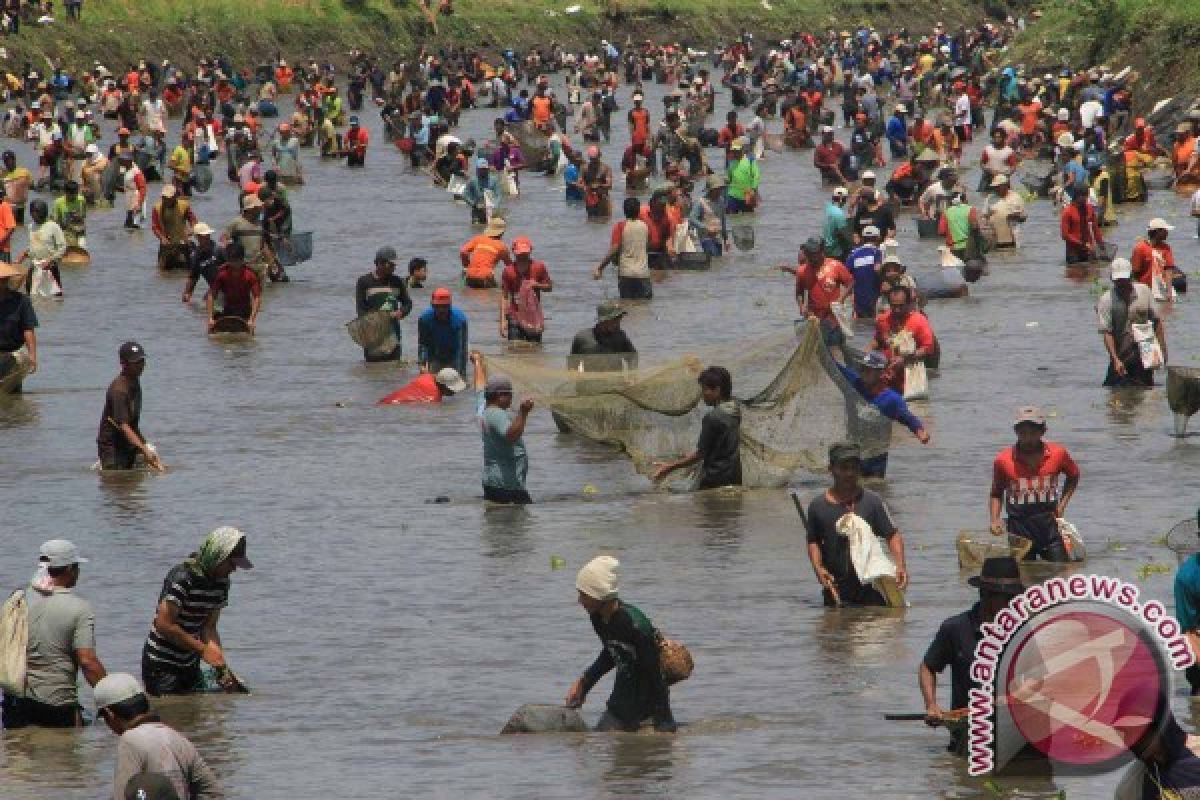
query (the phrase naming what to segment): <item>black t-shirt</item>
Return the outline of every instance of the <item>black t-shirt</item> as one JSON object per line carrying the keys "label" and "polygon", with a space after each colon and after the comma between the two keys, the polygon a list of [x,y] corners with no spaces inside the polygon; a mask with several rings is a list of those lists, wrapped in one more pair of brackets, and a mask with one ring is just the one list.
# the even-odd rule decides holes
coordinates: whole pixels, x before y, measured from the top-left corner
{"label": "black t-shirt", "polygon": [[411,311],[412,303],[408,290],[407,280],[393,274],[385,279],[380,279],[373,271],[359,277],[356,284],[356,310],[360,316],[370,310],[377,310],[394,302],[395,310]]}
{"label": "black t-shirt", "polygon": [[867,522],[876,536],[888,539],[897,532],[885,503],[879,495],[868,489],[862,489],[858,499],[851,508],[830,502],[824,491],[811,501],[807,513],[809,526],[808,543],[819,543],[824,567],[834,576],[839,593],[845,597],[855,597],[862,586],[854,569],[850,556],[849,539],[837,532],[836,525],[842,516],[852,511]]}
{"label": "black t-shirt", "polygon": [[859,210],[855,217],[855,229],[861,235],[864,228],[868,226],[875,226],[879,231],[881,236],[886,236],[889,230],[895,230],[896,226],[894,214],[888,205],[881,204],[878,208],[873,211],[864,208]]}
{"label": "black t-shirt", "polygon": [[225,262],[224,252],[222,248],[215,246],[208,250],[203,250],[194,244],[189,249],[189,263],[191,279],[197,282],[200,277],[204,279],[207,285],[211,286],[221,265]]}
{"label": "black t-shirt", "polygon": [[863,158],[874,153],[874,145],[876,138],[869,130],[855,128],[851,134],[850,141],[850,148],[852,153],[861,158]]}
{"label": "black t-shirt", "polygon": [[739,451],[741,414],[736,401],[726,401],[711,409],[703,418],[697,449],[703,456],[697,488],[701,489],[742,484],[742,475]]}
{"label": "black t-shirt", "polygon": [[568,370],[579,371],[581,364],[583,371],[594,372],[622,371],[624,369],[636,369],[638,364],[637,351],[625,332],[620,329],[602,334],[598,334],[595,328],[587,328],[575,334],[567,361]]}
{"label": "black t-shirt", "polygon": [[12,353],[25,345],[24,332],[38,328],[37,316],[27,295],[9,290],[0,300],[0,352]]}
{"label": "black t-shirt", "polygon": [[618,609],[606,624],[598,613],[590,616],[593,628],[603,645],[603,650],[595,661],[585,672],[583,677],[588,690],[615,666],[617,673],[607,707],[612,714],[627,725],[635,725],[651,717],[670,717],[669,692],[660,667],[657,634],[651,622],[637,607],[621,601]]}
{"label": "black t-shirt", "polygon": [[104,409],[98,432],[97,440],[99,444],[125,448],[132,447],[123,434],[118,431],[117,426],[126,423],[140,435],[139,425],[142,400],[140,381],[136,378],[121,374],[111,384],[107,391]]}
{"label": "black t-shirt", "polygon": [[951,683],[952,709],[965,708],[969,702],[969,691],[975,684],[970,675],[976,647],[981,638],[980,627],[981,621],[979,604],[977,603],[967,611],[944,620],[924,656],[923,661],[926,667],[934,673],[941,673],[948,665],[951,669]]}

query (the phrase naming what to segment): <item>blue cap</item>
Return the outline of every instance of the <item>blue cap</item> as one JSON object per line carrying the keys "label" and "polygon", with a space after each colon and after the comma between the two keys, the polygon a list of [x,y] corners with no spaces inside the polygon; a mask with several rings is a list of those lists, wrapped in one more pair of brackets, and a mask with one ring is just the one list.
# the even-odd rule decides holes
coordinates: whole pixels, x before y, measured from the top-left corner
{"label": "blue cap", "polygon": [[349,116],[349,125],[354,126],[359,125],[359,118],[357,115]]}

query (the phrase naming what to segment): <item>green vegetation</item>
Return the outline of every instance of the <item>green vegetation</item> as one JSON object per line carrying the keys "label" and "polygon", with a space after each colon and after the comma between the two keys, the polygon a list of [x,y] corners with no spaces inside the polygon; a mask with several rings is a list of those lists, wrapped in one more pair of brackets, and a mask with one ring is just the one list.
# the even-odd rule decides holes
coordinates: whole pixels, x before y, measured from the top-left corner
{"label": "green vegetation", "polygon": [[1029,27],[1014,49],[1013,59],[1040,68],[1067,64],[1072,66],[1106,64],[1116,70],[1128,64],[1138,70],[1142,79],[1137,85],[1143,96],[1140,106],[1149,106],[1162,97],[1195,94],[1200,88],[1200,76],[1195,53],[1200,44],[1200,0],[1173,0],[1165,3],[1158,0],[1069,0],[1043,6],[1044,16]]}
{"label": "green vegetation", "polygon": [[[44,67],[47,57],[74,69],[98,59],[114,70],[142,57],[165,58],[188,65],[201,56],[223,51],[240,64],[264,62],[277,54],[294,61],[305,59],[342,60],[350,49],[359,48],[388,57],[410,55],[418,46],[464,45],[474,47],[546,45],[553,40],[574,44],[608,38],[622,44],[626,36],[663,42],[672,39],[704,49],[747,28],[760,37],[785,36],[797,29],[820,30],[871,21],[882,26],[901,19],[913,29],[937,18],[952,23],[978,20],[979,8],[966,0],[939,11],[917,0],[845,0],[836,4],[837,14],[817,0],[711,0],[456,0],[452,16],[438,16],[436,36],[417,0],[92,0],[85,2],[83,24],[71,24],[62,19],[47,28],[25,25],[20,35],[4,39],[9,64],[19,67],[25,59]],[[577,13],[566,13],[566,9],[578,4]]]}

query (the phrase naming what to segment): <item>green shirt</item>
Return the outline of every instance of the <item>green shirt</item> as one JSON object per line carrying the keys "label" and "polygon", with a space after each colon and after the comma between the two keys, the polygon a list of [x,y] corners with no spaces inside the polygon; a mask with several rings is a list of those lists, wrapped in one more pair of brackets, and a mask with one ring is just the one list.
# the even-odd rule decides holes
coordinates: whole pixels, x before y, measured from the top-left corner
{"label": "green shirt", "polygon": [[748,158],[744,157],[729,166],[729,181],[726,195],[740,200],[744,199],[747,192],[751,190],[757,190],[760,180],[760,171],[756,162]]}
{"label": "green shirt", "polygon": [[845,233],[849,226],[849,221],[844,210],[840,206],[829,202],[826,206],[826,213],[823,231],[823,237],[826,254],[840,260],[849,254],[845,242]]}
{"label": "green shirt", "polygon": [[966,248],[969,240],[970,232],[970,219],[971,207],[965,204],[949,205],[944,212],[944,216],[950,236],[953,242],[952,250],[962,250]]}

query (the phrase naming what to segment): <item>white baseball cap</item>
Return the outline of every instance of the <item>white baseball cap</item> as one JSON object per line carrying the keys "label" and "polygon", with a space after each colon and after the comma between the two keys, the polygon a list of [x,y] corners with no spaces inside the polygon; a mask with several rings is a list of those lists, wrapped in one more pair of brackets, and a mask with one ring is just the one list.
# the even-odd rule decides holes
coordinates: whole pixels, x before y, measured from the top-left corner
{"label": "white baseball cap", "polygon": [[861,178],[863,180],[872,180],[877,178],[875,172],[869,170],[862,173]]}
{"label": "white baseball cap", "polygon": [[57,539],[44,542],[40,549],[40,560],[44,561],[50,568],[68,567],[80,563],[87,563],[88,559],[79,556],[77,548],[70,540]]}
{"label": "white baseball cap", "polygon": [[843,198],[848,197],[848,190],[844,187],[839,186],[833,190],[833,197],[838,198]]}
{"label": "white baseball cap", "polygon": [[1115,258],[1110,265],[1110,276],[1113,281],[1124,279],[1130,279],[1132,276],[1132,266],[1130,260],[1123,258]]}
{"label": "white baseball cap", "polygon": [[1163,218],[1153,218],[1147,225],[1147,231],[1160,230],[1169,231],[1174,230],[1174,226],[1170,225]]}
{"label": "white baseball cap", "polygon": [[110,673],[96,684],[93,693],[97,709],[103,709],[126,701],[144,694],[144,690],[138,680],[128,673]]}
{"label": "white baseball cap", "polygon": [[458,393],[464,391],[467,385],[459,373],[453,368],[446,367],[439,371],[435,377],[435,381],[439,384],[453,392]]}
{"label": "white baseball cap", "polygon": [[193,229],[193,233],[197,235],[211,235],[215,232],[213,228],[204,222],[198,222]]}
{"label": "white baseball cap", "polygon": [[862,232],[862,236],[865,238],[877,238],[881,235],[879,229],[875,226],[865,226]]}

